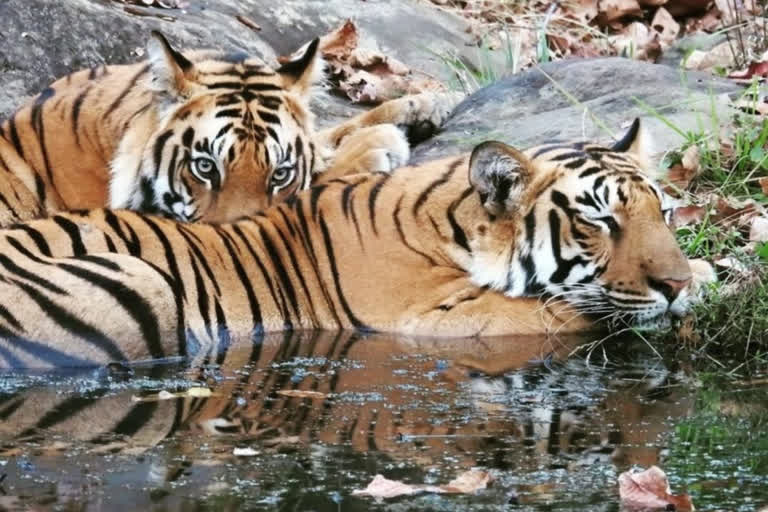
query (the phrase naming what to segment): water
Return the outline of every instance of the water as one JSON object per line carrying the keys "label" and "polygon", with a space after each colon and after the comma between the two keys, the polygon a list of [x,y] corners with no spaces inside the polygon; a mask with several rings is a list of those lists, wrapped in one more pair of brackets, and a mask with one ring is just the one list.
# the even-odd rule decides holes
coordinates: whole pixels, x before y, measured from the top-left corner
{"label": "water", "polygon": [[[0,385],[0,510],[150,510],[154,511],[303,510],[325,511],[404,510],[620,511],[616,480],[619,473],[633,466],[659,465],[667,472],[674,492],[689,491],[698,510],[754,511],[768,504],[768,387],[693,385],[637,346],[613,341],[605,354],[600,347],[586,362],[583,351],[567,358],[581,340],[499,339],[433,341],[333,333],[301,333],[268,339],[258,352],[249,347],[233,347],[223,364],[191,369],[172,364],[49,375],[5,374]],[[444,484],[471,467],[489,471],[495,479],[489,488],[472,495],[418,495],[379,502],[350,494],[365,486],[378,474],[411,483]],[[183,395],[191,386],[211,389],[210,397]],[[157,401],[161,390],[183,396]],[[234,449],[251,448],[251,456],[234,456]],[[290,395],[298,390],[314,392],[309,399]]]}

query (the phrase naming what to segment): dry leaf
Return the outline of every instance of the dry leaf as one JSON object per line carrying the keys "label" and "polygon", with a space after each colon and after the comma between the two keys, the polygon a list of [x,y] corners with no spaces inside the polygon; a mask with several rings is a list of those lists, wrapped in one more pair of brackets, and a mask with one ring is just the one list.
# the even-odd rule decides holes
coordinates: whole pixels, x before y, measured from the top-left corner
{"label": "dry leaf", "polygon": [[759,183],[763,194],[768,196],[768,177],[763,177],[759,179]]}
{"label": "dry leaf", "polygon": [[689,185],[701,172],[699,148],[695,145],[692,145],[686,149],[682,156],[681,162],[669,168],[666,177],[667,181],[674,185],[681,190],[687,189]]}
{"label": "dry leaf", "polygon": [[750,228],[749,239],[752,242],[768,242],[768,217],[764,216],[758,216],[753,218]]}
{"label": "dry leaf", "polygon": [[703,220],[707,212],[707,208],[696,205],[690,205],[688,206],[675,208],[672,219],[672,224],[676,227],[681,227],[693,224],[698,224]]}
{"label": "dry leaf", "polygon": [[657,10],[651,22],[652,29],[660,34],[660,41],[666,45],[671,45],[677,38],[680,32],[680,26],[666,9],[660,6]]}
{"label": "dry leaf", "polygon": [[491,480],[490,474],[484,471],[472,470],[463,473],[446,485],[437,486],[431,485],[413,485],[387,479],[380,474],[376,475],[365,489],[353,491],[352,495],[365,495],[380,499],[384,499],[427,492],[438,493],[455,493],[470,494],[485,488]]}
{"label": "dry leaf", "polygon": [[620,499],[623,506],[629,509],[660,509],[664,510],[671,505],[678,511],[691,511],[695,510],[691,500],[687,494],[679,495],[672,495],[666,474],[659,467],[653,466],[646,470],[638,473],[624,472],[618,477]]}
{"label": "dry leaf", "polygon": [[[355,103],[378,103],[405,95],[429,91],[446,91],[445,86],[435,80],[413,74],[406,65],[394,58],[372,49],[359,47],[360,38],[358,28],[350,19],[320,39],[320,50],[330,69],[330,82],[333,87],[344,94]],[[307,46],[307,44],[290,56],[277,58],[282,63],[293,60],[303,53]]]}
{"label": "dry leaf", "polygon": [[768,61],[763,61],[759,62],[751,62],[747,69],[733,72],[732,71],[727,78],[743,80],[750,80],[754,77],[764,77],[768,76]]}
{"label": "dry leaf", "polygon": [[626,16],[642,16],[642,9],[636,0],[603,0],[598,3],[598,10],[597,23],[601,26],[605,26],[617,21]]}
{"label": "dry leaf", "polygon": [[753,218],[758,215],[764,214],[763,208],[758,205],[754,200],[749,199],[745,201],[739,202],[732,199],[728,200],[722,197],[718,197],[715,204],[715,212],[712,216],[713,223],[728,226],[733,226],[738,228],[742,228],[750,225]]}
{"label": "dry leaf", "polygon": [[323,399],[327,397],[327,395],[323,393],[315,391],[307,390],[278,390],[277,394],[284,396],[302,398]]}
{"label": "dry leaf", "polygon": [[457,493],[468,494],[473,493],[478,490],[486,488],[491,481],[491,477],[489,473],[482,471],[466,471],[451,481],[446,485],[441,487],[445,492],[452,493]]}
{"label": "dry leaf", "polygon": [[738,259],[732,256],[728,256],[714,261],[714,264],[719,267],[740,273],[741,274],[745,274],[749,272],[749,269],[746,264],[745,264]]}

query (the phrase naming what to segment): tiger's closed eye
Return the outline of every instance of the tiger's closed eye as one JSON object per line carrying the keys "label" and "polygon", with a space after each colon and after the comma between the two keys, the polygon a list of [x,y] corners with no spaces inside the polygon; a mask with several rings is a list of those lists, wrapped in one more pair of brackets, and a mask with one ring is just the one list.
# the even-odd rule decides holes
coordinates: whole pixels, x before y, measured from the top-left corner
{"label": "tiger's closed eye", "polygon": [[595,219],[605,224],[608,228],[611,233],[615,233],[621,230],[619,225],[616,221],[612,216],[605,216]]}

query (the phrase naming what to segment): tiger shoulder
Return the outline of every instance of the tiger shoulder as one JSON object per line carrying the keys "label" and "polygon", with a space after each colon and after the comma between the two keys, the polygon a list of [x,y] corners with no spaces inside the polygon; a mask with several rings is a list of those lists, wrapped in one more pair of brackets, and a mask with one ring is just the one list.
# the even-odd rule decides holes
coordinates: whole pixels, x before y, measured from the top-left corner
{"label": "tiger shoulder", "polygon": [[687,313],[695,294],[699,274],[683,255],[668,224],[669,201],[651,178],[641,150],[641,131],[637,122],[613,148],[586,142],[557,142],[521,151],[499,142],[484,142],[470,154],[384,174],[364,174],[331,180],[246,219],[226,224],[186,224],[127,211],[101,210],[69,214],[23,224],[2,233],[0,361],[6,366],[90,365],[116,361],[182,356],[194,361],[220,359],[234,343],[259,343],[265,332],[316,329],[392,332],[420,336],[485,336],[580,332],[615,321],[627,325],[648,324]]}
{"label": "tiger shoulder", "polygon": [[69,210],[104,207],[123,208],[162,215],[182,221],[226,222],[255,212],[309,187],[316,175],[327,177],[366,171],[388,171],[407,163],[410,148],[403,130],[428,122],[439,126],[460,98],[452,93],[425,93],[390,101],[330,128],[317,130],[309,104],[323,65],[316,38],[294,59],[274,69],[252,55],[205,50],[182,52],[173,47],[160,32],[154,32],[147,43],[147,60],[134,64],[101,66],[76,72],[56,81],[2,124],[0,131],[0,168],[9,171],[0,177],[0,222],[27,219]]}

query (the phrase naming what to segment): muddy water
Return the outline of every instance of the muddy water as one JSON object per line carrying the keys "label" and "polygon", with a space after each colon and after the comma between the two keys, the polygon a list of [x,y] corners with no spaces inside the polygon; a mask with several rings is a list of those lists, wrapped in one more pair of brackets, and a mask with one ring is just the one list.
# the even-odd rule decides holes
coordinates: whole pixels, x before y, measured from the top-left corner
{"label": "muddy water", "polygon": [[[324,333],[306,333],[268,339],[259,347],[232,347],[226,360],[193,370],[177,364],[102,369],[80,373],[3,375],[0,401],[0,510],[151,510],[155,511],[302,510],[328,511],[387,510],[619,510],[616,475],[633,466],[660,465],[668,474],[675,492],[687,489],[699,510],[755,511],[768,503],[768,389],[689,383],[640,346],[614,341],[608,347],[568,357],[582,340],[507,339],[430,341]],[[380,502],[350,495],[378,474],[412,483],[445,483],[469,467],[489,471],[495,479],[491,487],[472,495],[419,495]],[[249,449],[243,457],[234,455],[235,450]]]}

